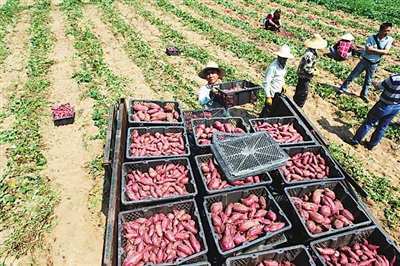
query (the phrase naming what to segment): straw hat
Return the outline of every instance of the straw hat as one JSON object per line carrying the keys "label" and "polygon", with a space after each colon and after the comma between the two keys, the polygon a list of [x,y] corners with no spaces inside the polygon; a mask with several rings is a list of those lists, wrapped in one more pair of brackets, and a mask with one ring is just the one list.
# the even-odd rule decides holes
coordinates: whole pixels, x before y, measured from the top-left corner
{"label": "straw hat", "polygon": [[322,38],[319,34],[314,34],[312,38],[305,41],[305,45],[310,48],[317,49],[321,49],[326,47],[327,45],[327,41]]}
{"label": "straw hat", "polygon": [[273,53],[274,54],[280,56],[278,57],[287,58],[294,58],[294,57],[290,52],[290,47],[288,45],[284,45],[280,47],[278,51]]}
{"label": "straw hat", "polygon": [[226,71],[223,69],[218,67],[218,65],[214,62],[208,62],[206,66],[203,70],[198,73],[198,76],[203,79],[206,79],[206,75],[205,73],[206,71],[211,69],[215,69],[219,70],[220,74],[219,73],[219,78],[221,78],[225,76],[226,75]]}
{"label": "straw hat", "polygon": [[354,38],[350,33],[348,33],[344,35],[340,38],[343,40],[351,41],[355,39]]}

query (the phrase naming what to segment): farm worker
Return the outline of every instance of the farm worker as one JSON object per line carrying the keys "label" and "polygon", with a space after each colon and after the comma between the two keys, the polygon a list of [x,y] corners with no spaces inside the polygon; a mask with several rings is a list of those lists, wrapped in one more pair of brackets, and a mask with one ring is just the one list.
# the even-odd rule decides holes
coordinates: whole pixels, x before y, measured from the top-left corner
{"label": "farm worker", "polygon": [[316,67],[316,63],[318,58],[317,49],[324,49],[327,45],[327,41],[322,38],[319,34],[314,34],[312,38],[305,41],[305,45],[308,47],[301,59],[297,71],[298,81],[296,86],[295,93],[293,98],[296,104],[301,108],[303,107],[307,99],[310,81],[313,77],[319,75],[319,71]]}
{"label": "farm worker", "polygon": [[281,11],[280,9],[276,9],[275,11],[268,14],[264,20],[264,25],[265,29],[273,31],[277,31],[279,32],[282,25],[281,22],[280,18],[281,16]]}
{"label": "farm worker", "polygon": [[365,45],[365,49],[359,62],[349,75],[345,80],[336,94],[336,97],[340,97],[347,89],[350,83],[359,75],[364,71],[366,71],[364,82],[360,95],[360,98],[366,103],[368,103],[367,93],[369,88],[370,82],[374,75],[382,55],[388,54],[392,44],[393,38],[389,36],[389,34],[392,28],[392,23],[382,23],[380,27],[378,34],[369,36],[367,40]]}
{"label": "farm worker", "polygon": [[198,73],[199,77],[207,80],[207,84],[201,87],[198,92],[198,100],[200,104],[203,108],[207,109],[212,108],[220,108],[222,107],[218,102],[214,101],[216,96],[218,96],[218,90],[212,85],[220,84],[221,80],[220,79],[226,75],[226,71],[218,66],[215,62],[208,62],[205,68]]}
{"label": "farm worker", "polygon": [[389,124],[392,120],[399,113],[400,109],[400,74],[395,74],[386,79],[381,84],[374,80],[373,79],[372,84],[375,89],[384,90],[381,94],[380,99],[372,108],[369,112],[363,124],[359,127],[351,141],[351,145],[356,145],[360,144],[362,140],[373,126],[378,122],[378,124],[370,139],[370,141],[365,143],[366,148],[372,150],[379,143],[387,129]]}
{"label": "farm worker", "polygon": [[288,58],[295,58],[290,52],[290,47],[287,45],[283,45],[278,51],[273,53],[278,56],[269,66],[265,73],[265,77],[263,82],[266,99],[265,101],[265,105],[262,111],[261,110],[260,119],[268,116],[272,109],[272,105],[274,101],[276,93],[286,92],[286,87],[284,78],[286,73],[286,62]]}
{"label": "farm worker", "polygon": [[344,34],[346,35],[341,36],[341,40],[340,40],[334,45],[329,47],[330,51],[330,52],[329,56],[335,60],[338,61],[343,61],[350,57],[352,55],[353,47],[352,40],[353,42],[354,38],[350,33]]}

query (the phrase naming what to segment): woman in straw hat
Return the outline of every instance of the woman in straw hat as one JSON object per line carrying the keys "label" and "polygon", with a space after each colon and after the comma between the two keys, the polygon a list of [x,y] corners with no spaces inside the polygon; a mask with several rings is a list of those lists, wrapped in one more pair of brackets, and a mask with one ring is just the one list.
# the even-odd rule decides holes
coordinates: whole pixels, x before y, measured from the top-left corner
{"label": "woman in straw hat", "polygon": [[343,61],[350,57],[352,54],[353,50],[353,46],[352,42],[354,38],[350,33],[346,33],[348,34],[343,35],[339,41],[334,45],[330,47],[329,46],[330,52],[329,57],[332,58],[337,61]]}
{"label": "woman in straw hat", "polygon": [[303,55],[301,59],[297,70],[298,82],[296,86],[295,93],[293,98],[296,104],[301,108],[303,107],[307,99],[308,95],[309,85],[310,81],[314,76],[318,76],[319,72],[316,67],[316,63],[318,58],[317,49],[324,49],[327,45],[327,41],[322,38],[319,34],[314,34],[312,38],[305,41],[305,44],[308,48]]}
{"label": "woman in straw hat", "polygon": [[286,73],[286,62],[288,58],[295,58],[290,52],[290,47],[287,45],[283,45],[278,51],[273,53],[278,56],[269,66],[265,73],[265,77],[263,82],[265,94],[266,98],[265,105],[260,115],[260,118],[267,117],[272,110],[272,106],[276,93],[286,92],[285,82],[284,78]]}
{"label": "woman in straw hat", "polygon": [[218,95],[218,90],[212,86],[221,83],[220,79],[226,75],[226,71],[218,66],[215,62],[208,62],[205,68],[198,73],[199,77],[207,80],[207,84],[206,84],[199,89],[198,96],[198,100],[200,104],[206,109],[211,108],[218,108],[222,106],[218,102],[214,101],[216,96]]}

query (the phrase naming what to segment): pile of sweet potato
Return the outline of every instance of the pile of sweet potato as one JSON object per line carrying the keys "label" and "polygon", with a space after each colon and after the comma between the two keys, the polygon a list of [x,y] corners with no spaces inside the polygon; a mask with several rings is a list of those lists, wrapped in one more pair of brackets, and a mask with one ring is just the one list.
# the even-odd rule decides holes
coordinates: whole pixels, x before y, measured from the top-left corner
{"label": "pile of sweet potato", "polygon": [[132,105],[132,112],[131,119],[136,122],[177,122],[180,118],[180,113],[175,110],[173,106],[166,105],[162,109],[162,107],[155,103],[149,102],[143,102],[142,104]]}
{"label": "pile of sweet potato", "polygon": [[298,153],[293,156],[287,161],[286,165],[280,168],[284,175],[285,180],[288,182],[293,182],[303,180],[321,179],[328,178],[330,173],[330,167],[326,163],[324,158],[319,154],[316,155],[311,152],[306,152],[302,153]]}
{"label": "pile of sweet potato", "polygon": [[200,252],[202,248],[200,243],[196,237],[198,233],[196,222],[192,219],[191,215],[187,214],[185,210],[176,210],[167,214],[159,213],[154,215],[149,218],[139,218],[133,221],[124,223],[124,228],[127,232],[122,236],[127,240],[125,250],[127,254],[122,266],[143,266],[148,262],[155,264],[160,264],[173,261],[179,258],[183,258]]}
{"label": "pile of sweet potato", "polygon": [[240,199],[240,202],[230,203],[224,208],[222,202],[215,202],[210,207],[211,217],[213,225],[213,229],[218,235],[219,243],[222,250],[224,251],[232,249],[246,241],[250,242],[268,233],[277,231],[285,227],[285,222],[277,222],[278,214],[271,210],[268,210],[266,199],[262,196],[256,196],[255,194],[251,194],[245,198]]}
{"label": "pile of sweet potato", "polygon": [[139,131],[135,129],[132,132],[130,138],[130,154],[135,157],[140,157],[149,155],[154,156],[175,155],[186,154],[185,144],[182,132],[176,133],[168,133],[162,134],[157,132],[153,135],[148,132],[139,136]]}
{"label": "pile of sweet potato", "polygon": [[235,127],[233,124],[229,123],[222,123],[216,120],[212,126],[207,126],[203,123],[195,127],[195,133],[197,140],[197,142],[201,145],[208,145],[212,143],[212,140],[213,132],[217,132],[238,133],[246,133],[243,129],[239,127]]}
{"label": "pile of sweet potato", "polygon": [[284,124],[278,123],[271,124],[265,121],[258,121],[253,125],[256,131],[267,131],[272,138],[278,143],[293,143],[302,142],[304,141],[303,136],[299,133],[297,131],[294,127],[293,123],[288,124]]}
{"label": "pile of sweet potato", "polygon": [[354,220],[353,214],[343,206],[342,202],[336,198],[336,193],[332,190],[328,188],[323,188],[305,194],[301,198],[292,196],[293,203],[299,214],[304,220],[307,228],[311,234],[317,234],[328,230],[332,228],[337,229],[349,226]]}
{"label": "pile of sweet potato", "polygon": [[168,164],[162,164],[158,165],[154,168],[150,167],[147,172],[138,170],[134,170],[127,174],[126,177],[128,181],[126,185],[126,192],[128,197],[133,201],[142,200],[148,198],[162,198],[174,195],[178,195],[187,194],[188,192],[185,185],[189,184],[189,170],[183,165],[170,163]]}

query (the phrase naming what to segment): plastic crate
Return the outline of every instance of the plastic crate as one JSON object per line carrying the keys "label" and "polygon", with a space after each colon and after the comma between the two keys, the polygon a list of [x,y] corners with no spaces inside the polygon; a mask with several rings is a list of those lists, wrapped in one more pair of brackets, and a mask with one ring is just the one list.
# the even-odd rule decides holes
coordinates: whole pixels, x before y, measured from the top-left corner
{"label": "plastic crate", "polygon": [[[176,101],[172,101],[150,100],[136,100],[134,99],[129,101],[128,110],[128,118],[129,126],[183,126],[184,119],[183,118],[183,114],[180,105],[180,103]],[[158,105],[162,108],[169,106],[173,108],[179,115],[178,122],[158,121],[135,121],[132,119],[132,115],[137,111],[132,110],[132,106],[137,105],[142,105],[145,103],[153,103]]]}
{"label": "plastic crate", "polygon": [[[295,217],[301,222],[299,223],[302,227],[302,231],[307,235],[308,239],[314,239],[329,235],[340,233],[344,231],[351,230],[364,226],[368,226],[372,221],[360,204],[354,199],[350,193],[344,186],[341,182],[335,181],[333,182],[327,182],[308,184],[290,187],[286,187],[284,191],[291,206]],[[299,212],[296,208],[291,197],[296,197],[300,198],[308,193],[313,192],[317,189],[322,189],[324,188],[328,188],[334,191],[338,200],[343,204],[344,208],[350,211],[354,215],[354,220],[349,225],[339,229],[333,228],[323,232],[314,234],[309,231],[305,223],[305,220],[301,217]]]}
{"label": "plastic crate", "polygon": [[193,133],[196,146],[200,148],[208,148],[212,145],[210,144],[199,144],[198,139],[195,133],[196,132],[196,128],[201,124],[205,124],[205,127],[209,127],[214,125],[214,123],[218,121],[219,122],[223,124],[228,123],[232,125],[236,128],[240,128],[246,132],[247,134],[248,130],[247,126],[242,117],[219,117],[217,118],[206,118],[202,119],[200,118],[191,120],[192,128]]}
{"label": "plastic crate", "polygon": [[313,179],[293,181],[288,182],[285,177],[284,172],[280,169],[278,169],[279,173],[282,177],[283,181],[286,185],[297,185],[301,184],[310,183],[330,181],[337,181],[344,180],[345,176],[338,166],[332,158],[329,152],[321,145],[309,145],[311,146],[293,147],[287,147],[282,149],[291,157],[299,153],[311,152],[315,155],[319,154],[325,161],[325,165],[329,167],[330,171],[328,177],[323,179]]}
{"label": "plastic crate", "polygon": [[[203,204],[205,212],[205,214],[208,224],[211,229],[211,233],[219,254],[224,258],[234,255],[241,250],[246,249],[265,241],[270,239],[279,234],[279,235],[290,229],[292,225],[288,218],[276,202],[273,197],[270,193],[265,187],[261,186],[262,187],[255,187],[247,189],[241,189],[233,191],[226,192],[214,195],[205,196]],[[281,229],[274,232],[267,232],[265,235],[261,236],[254,240],[249,242],[245,242],[238,246],[232,249],[224,251],[221,248],[217,233],[214,231],[213,226],[211,215],[210,208],[212,204],[218,202],[222,202],[224,210],[229,203],[233,203],[240,202],[240,198],[246,198],[249,194],[254,194],[259,197],[259,196],[263,196],[266,200],[267,204],[267,209],[273,211],[277,214],[276,222],[283,222],[287,225]]]}
{"label": "plastic crate", "polygon": [[[54,118],[54,114],[52,111],[52,119],[54,123],[55,126],[59,126],[72,124],[74,123],[75,115],[75,111],[73,106],[72,109],[72,115],[70,116],[65,117],[56,119]],[[66,105],[69,105],[69,103],[66,103]]]}
{"label": "plastic crate", "polygon": [[201,251],[185,258],[179,258],[172,262],[165,263],[156,265],[179,265],[189,263],[195,263],[199,262],[199,259],[207,253],[208,247],[205,238],[204,231],[197,206],[194,199],[190,199],[192,200],[188,200],[157,205],[152,207],[146,207],[134,210],[120,212],[118,218],[118,265],[122,265],[123,262],[127,254],[125,250],[126,245],[127,241],[124,236],[126,231],[123,225],[124,223],[133,221],[139,218],[145,218],[147,219],[155,215],[160,213],[167,214],[172,212],[175,210],[184,210],[191,215],[191,219],[195,221],[198,232],[195,236],[201,245]]}
{"label": "plastic crate", "polygon": [[255,174],[266,172],[277,169],[285,164],[289,157],[267,132],[257,132],[249,134],[244,134],[241,136],[223,133],[213,133],[219,139],[210,147],[219,165],[223,170],[228,181],[236,181]]}
{"label": "plastic crate", "polygon": [[356,243],[362,243],[363,239],[367,239],[369,243],[374,245],[378,245],[381,247],[377,250],[378,254],[386,256],[389,261],[396,255],[396,261],[395,266],[400,266],[400,250],[390,239],[384,232],[382,229],[376,226],[369,226],[371,227],[362,228],[351,231],[331,236],[329,238],[325,238],[313,241],[310,244],[311,250],[315,253],[317,257],[319,262],[323,265],[328,265],[321,255],[319,253],[316,248],[322,248],[327,247],[335,249],[345,246],[351,246]]}
{"label": "plastic crate", "polygon": [[191,119],[204,118],[227,117],[228,117],[225,109],[223,108],[212,108],[210,109],[189,110],[184,110],[182,111],[184,119],[185,126],[187,130],[187,131],[191,131],[192,129]]}
{"label": "plastic crate", "polygon": [[[193,171],[190,165],[189,158],[173,158],[169,159],[153,160],[134,162],[127,162],[122,165],[121,192],[121,201],[124,206],[135,206],[140,205],[145,206],[162,202],[176,200],[180,200],[195,197],[198,192],[193,174]],[[148,198],[140,200],[131,200],[128,196],[126,192],[126,187],[129,181],[129,179],[125,176],[133,171],[137,170],[143,172],[148,172],[150,167],[154,169],[160,165],[166,165],[168,164],[183,165],[188,171],[187,177],[189,178],[189,183],[185,186],[188,193],[180,195],[171,195],[167,197],[155,198]]]}
{"label": "plastic crate", "polygon": [[[211,154],[205,154],[203,155],[199,155],[195,156],[195,160],[196,166],[199,172],[202,183],[204,188],[206,192],[206,194],[213,194],[230,191],[244,188],[248,188],[263,185],[270,184],[272,183],[272,179],[268,173],[263,173],[257,175],[261,178],[259,183],[245,183],[244,185],[238,186],[230,186],[222,189],[210,190],[208,187],[206,179],[203,174],[202,170],[201,169],[201,163],[207,163],[212,159],[215,157]],[[226,180],[223,171],[217,171],[220,173],[221,177],[222,180]],[[214,160],[214,164],[217,166],[218,163]]]}
{"label": "plastic crate", "polygon": [[[262,87],[258,85],[246,80],[238,80],[236,81],[227,82],[214,85],[218,90],[219,94],[217,98],[218,103],[222,105],[223,107],[228,108],[245,104],[249,103],[253,103],[257,101],[258,94],[258,90]],[[238,88],[237,87],[241,88],[240,90],[228,91],[233,88]]]}
{"label": "plastic crate", "polygon": [[280,234],[278,234],[267,240],[256,245],[241,250],[236,253],[235,256],[241,256],[241,255],[254,253],[264,251],[275,249],[276,247],[281,245],[287,242],[286,233],[286,231],[284,235],[284,233]]}
{"label": "plastic crate", "polygon": [[180,54],[180,52],[181,52],[179,48],[175,46],[167,46],[166,49],[166,54],[172,56],[170,55],[175,56],[176,56]]}
{"label": "plastic crate", "polygon": [[304,245],[295,245],[297,246],[288,247],[280,249],[276,249],[268,251],[260,252],[228,258],[226,261],[226,266],[254,266],[265,260],[274,260],[279,263],[290,262],[294,264],[299,266],[312,265],[312,266],[316,265],[307,249]]}
{"label": "plastic crate", "polygon": [[253,119],[250,119],[249,122],[251,129],[252,132],[257,132],[255,125],[259,122],[266,122],[272,125],[273,124],[277,124],[279,123],[283,125],[292,124],[293,124],[293,128],[303,137],[303,141],[298,142],[288,143],[276,142],[282,147],[284,147],[298,145],[308,145],[315,144],[315,140],[311,133],[306,127],[302,121],[296,116],[289,116],[285,117],[273,117]]}
{"label": "plastic crate", "polygon": [[[159,158],[163,158],[167,157],[168,158],[186,156],[190,156],[190,149],[188,140],[185,128],[179,126],[177,127],[132,127],[128,128],[127,134],[126,149],[126,158],[132,160],[154,159]],[[140,136],[150,132],[150,135],[154,135],[155,133],[159,133],[163,135],[167,133],[182,133],[182,137],[184,142],[185,148],[185,154],[173,154],[155,155],[137,156],[133,156],[130,151],[131,137],[133,130],[138,130]]]}

